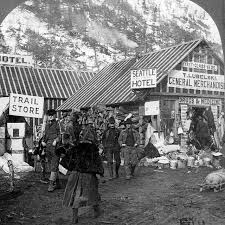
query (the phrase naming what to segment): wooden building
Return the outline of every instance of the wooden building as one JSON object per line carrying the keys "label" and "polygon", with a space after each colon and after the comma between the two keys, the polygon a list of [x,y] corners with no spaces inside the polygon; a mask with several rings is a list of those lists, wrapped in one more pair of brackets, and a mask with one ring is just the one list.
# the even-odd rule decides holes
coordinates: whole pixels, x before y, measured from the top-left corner
{"label": "wooden building", "polygon": [[[47,111],[49,109],[55,109],[59,106],[68,98],[77,91],[96,74],[92,72],[78,71],[69,70],[53,69],[37,68],[18,66],[12,66],[2,65],[0,68],[0,97],[8,97],[11,93],[27,95],[44,97],[44,111]],[[42,119],[31,119],[31,124],[36,125],[40,124]]]}
{"label": "wooden building", "polygon": [[[111,64],[107,66],[88,82],[77,92],[65,101],[62,105],[58,107],[58,110],[76,108],[91,107],[100,103],[105,105],[117,107],[122,106],[131,111],[138,110],[141,122],[143,116],[147,116],[146,111],[146,107],[147,103],[155,102],[159,102],[159,112],[156,117],[159,125],[158,129],[162,130],[166,135],[172,130],[176,136],[179,123],[183,123],[186,118],[186,113],[189,107],[201,111],[207,106],[211,106],[216,121],[220,112],[224,107],[224,63],[213,51],[204,39],[198,39],[184,43],[157,51],[145,54],[137,58],[133,58]],[[155,87],[147,87],[141,84],[140,87],[132,88],[131,75],[133,70],[145,70],[147,69],[156,69]]]}

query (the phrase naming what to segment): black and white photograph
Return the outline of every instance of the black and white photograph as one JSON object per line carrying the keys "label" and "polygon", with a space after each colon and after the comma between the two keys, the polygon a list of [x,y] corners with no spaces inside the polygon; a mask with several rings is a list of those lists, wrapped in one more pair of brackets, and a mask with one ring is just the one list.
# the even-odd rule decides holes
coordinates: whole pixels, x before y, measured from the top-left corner
{"label": "black and white photograph", "polygon": [[225,42],[225,0],[0,0],[0,225],[203,225],[225,225],[225,220]]}

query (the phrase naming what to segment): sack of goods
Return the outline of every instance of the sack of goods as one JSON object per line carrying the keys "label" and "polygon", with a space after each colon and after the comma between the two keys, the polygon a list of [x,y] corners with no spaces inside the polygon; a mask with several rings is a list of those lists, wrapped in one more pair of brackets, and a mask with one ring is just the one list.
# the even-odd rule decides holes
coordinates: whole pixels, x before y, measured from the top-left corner
{"label": "sack of goods", "polygon": [[200,184],[200,191],[203,191],[205,189],[214,189],[214,192],[216,192],[224,189],[225,181],[225,169],[222,169],[215,171],[208,174],[205,179],[203,183],[204,184]]}

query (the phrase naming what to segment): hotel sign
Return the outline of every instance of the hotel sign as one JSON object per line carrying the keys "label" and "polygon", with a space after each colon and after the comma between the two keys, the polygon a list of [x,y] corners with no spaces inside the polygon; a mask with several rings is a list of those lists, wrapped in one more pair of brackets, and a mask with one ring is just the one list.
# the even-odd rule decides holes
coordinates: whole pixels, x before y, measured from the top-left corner
{"label": "hotel sign", "polygon": [[34,61],[32,56],[24,56],[18,55],[4,54],[0,54],[0,64],[8,65],[21,66],[34,66]]}
{"label": "hotel sign", "polygon": [[135,69],[131,70],[131,89],[137,89],[152,88],[156,87],[156,81],[157,73],[157,69],[153,68],[149,68],[147,69]]}
{"label": "hotel sign", "polygon": [[212,70],[216,71],[218,70],[218,66],[217,65],[209,64],[194,62],[184,62],[183,61],[182,66],[185,67],[196,69]]}
{"label": "hotel sign", "polygon": [[199,90],[214,91],[224,91],[224,75],[204,74],[203,73],[189,72],[177,70],[173,70],[168,76],[168,87],[182,88]]}

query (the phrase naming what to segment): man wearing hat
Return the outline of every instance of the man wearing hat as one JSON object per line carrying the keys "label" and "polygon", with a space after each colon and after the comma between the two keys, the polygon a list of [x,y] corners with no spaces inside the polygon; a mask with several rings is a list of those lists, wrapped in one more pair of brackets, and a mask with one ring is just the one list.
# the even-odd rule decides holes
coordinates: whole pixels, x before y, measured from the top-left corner
{"label": "man wearing hat", "polygon": [[115,177],[118,178],[119,176],[119,169],[121,161],[120,156],[120,146],[118,142],[118,140],[120,133],[119,129],[115,128],[115,121],[114,117],[110,117],[109,120],[109,124],[107,129],[103,132],[102,141],[103,146],[106,154],[108,171],[109,173],[109,179],[111,180],[113,177],[113,157],[116,163],[115,168]]}
{"label": "man wearing hat", "polygon": [[200,143],[202,148],[203,148],[208,145],[209,147],[212,141],[210,136],[210,132],[207,122],[207,117],[206,117],[203,115],[199,115],[198,117],[198,121],[196,127],[196,135],[197,139]]}
{"label": "man wearing hat", "polygon": [[56,148],[58,144],[60,141],[60,129],[59,124],[56,120],[56,111],[53,109],[47,111],[48,121],[45,128],[45,133],[43,137],[42,144],[42,146],[46,146],[46,156],[48,160],[50,163],[51,174],[50,174],[48,191],[51,192],[55,190],[57,186],[56,182],[58,175],[59,158],[55,153]]}
{"label": "man wearing hat", "polygon": [[136,166],[138,162],[137,151],[137,147],[139,146],[140,142],[140,136],[138,132],[132,128],[132,121],[129,117],[125,122],[126,129],[121,131],[118,141],[121,147],[122,147],[121,151],[124,158],[124,164],[126,176],[126,179],[130,179],[134,174],[134,171]]}
{"label": "man wearing hat", "polygon": [[68,123],[69,117],[69,110],[62,110],[61,113],[62,116],[59,122],[60,127],[61,139],[63,135],[66,131],[66,127]]}
{"label": "man wearing hat", "polygon": [[94,122],[93,121],[91,117],[90,116],[87,120],[87,124],[85,128],[81,131],[80,136],[81,136],[80,138],[80,142],[84,142],[88,143],[86,142],[92,143],[96,145],[98,145],[97,134],[93,125]]}

